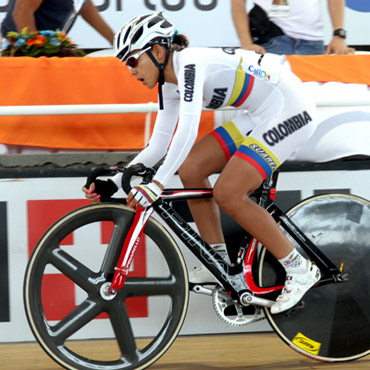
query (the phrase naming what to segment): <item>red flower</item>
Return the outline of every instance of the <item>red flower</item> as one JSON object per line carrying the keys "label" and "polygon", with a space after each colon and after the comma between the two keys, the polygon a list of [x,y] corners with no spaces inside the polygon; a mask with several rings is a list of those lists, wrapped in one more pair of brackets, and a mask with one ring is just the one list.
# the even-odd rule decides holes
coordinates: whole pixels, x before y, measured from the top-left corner
{"label": "red flower", "polygon": [[35,39],[34,43],[35,45],[40,46],[41,46],[47,42],[47,39],[43,36],[39,36]]}
{"label": "red flower", "polygon": [[28,39],[27,41],[27,45],[29,45],[29,46],[34,44],[36,40],[35,38],[31,38],[33,39]]}

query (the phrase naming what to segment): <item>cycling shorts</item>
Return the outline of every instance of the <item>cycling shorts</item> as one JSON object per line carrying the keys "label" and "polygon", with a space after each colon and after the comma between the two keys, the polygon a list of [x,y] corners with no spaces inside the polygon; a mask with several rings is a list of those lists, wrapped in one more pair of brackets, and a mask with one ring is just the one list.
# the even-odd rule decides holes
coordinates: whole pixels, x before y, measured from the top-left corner
{"label": "cycling shorts", "polygon": [[316,108],[313,100],[305,93],[303,85],[294,75],[290,74],[280,81],[278,88],[265,100],[264,106],[252,113],[246,112],[236,117],[232,120],[217,128],[211,133],[216,139],[223,150],[227,161],[233,156],[241,158],[257,169],[263,179],[269,176],[301,146],[313,133],[317,127]]}

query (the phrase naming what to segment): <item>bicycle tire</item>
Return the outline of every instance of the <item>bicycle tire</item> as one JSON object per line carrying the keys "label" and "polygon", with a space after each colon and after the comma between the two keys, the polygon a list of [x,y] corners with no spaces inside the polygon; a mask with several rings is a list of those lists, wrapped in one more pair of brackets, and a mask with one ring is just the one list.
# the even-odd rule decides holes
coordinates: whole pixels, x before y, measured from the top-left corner
{"label": "bicycle tire", "polygon": [[[368,268],[370,257],[370,202],[365,199],[353,195],[333,194],[310,197],[295,206],[286,213],[291,219],[338,267],[343,263],[344,271],[349,274],[349,281],[342,283],[323,285],[310,290],[303,298],[303,307],[295,309],[273,316],[268,308],[264,308],[267,319],[280,338],[293,349],[300,353],[316,360],[331,362],[351,361],[370,354],[370,297],[368,293],[370,288],[370,272]],[[272,267],[268,253],[263,249],[261,255],[259,273],[259,283],[263,286],[281,282],[285,273]],[[303,255],[304,253],[290,237],[292,242]],[[275,269],[275,275],[271,272]]]}
{"label": "bicycle tire", "polygon": [[[114,204],[98,204],[80,208],[66,215],[49,228],[34,249],[27,266],[24,282],[24,301],[26,314],[31,330],[41,346],[52,359],[65,368],[72,370],[120,370],[143,369],[149,366],[160,358],[172,344],[180,330],[186,315],[189,296],[187,269],[181,251],[169,233],[154,219],[149,219],[144,230],[147,249],[161,259],[158,268],[149,264],[145,276],[133,277],[129,274],[123,288],[118,291],[114,299],[108,300],[104,298],[101,290],[104,285],[111,280],[125,238],[134,216],[134,211],[122,205]],[[48,319],[50,305],[59,303],[46,300],[43,290],[51,271],[57,274],[80,290],[86,297],[57,322]],[[72,234],[79,235],[101,227],[103,221],[113,224],[113,230],[97,271],[91,269],[89,259],[96,259],[78,252],[78,246],[64,246],[64,239]],[[74,349],[76,336],[85,330],[101,338],[101,328],[111,330],[111,325],[115,339],[112,345],[116,350],[111,359],[106,354],[101,358],[93,352],[93,347],[81,353]],[[156,318],[153,324],[145,317],[140,319],[129,316],[130,306],[134,296],[146,299],[148,310],[153,308],[160,312],[160,319]],[[138,319],[149,325],[139,328],[136,324]],[[146,333],[147,327],[150,332],[149,338],[141,339]],[[101,313],[109,316],[109,320],[99,318]]]}

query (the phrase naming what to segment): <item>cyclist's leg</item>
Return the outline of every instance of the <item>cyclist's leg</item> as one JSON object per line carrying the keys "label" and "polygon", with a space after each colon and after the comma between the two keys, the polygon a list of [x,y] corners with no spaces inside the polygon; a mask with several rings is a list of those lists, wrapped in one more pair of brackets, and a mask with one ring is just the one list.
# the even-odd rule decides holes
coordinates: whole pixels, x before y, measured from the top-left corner
{"label": "cyclist's leg", "polygon": [[[219,127],[196,143],[185,161],[180,168],[178,172],[182,182],[185,188],[212,188],[208,178],[211,175],[222,171],[228,161],[247,136],[248,132],[252,131],[254,125],[248,113],[244,113]],[[192,215],[203,238],[210,244],[220,243],[224,241],[221,225],[219,210],[213,199],[207,199],[191,201],[188,202]],[[203,217],[206,213],[207,217]]]}
{"label": "cyclist's leg", "polygon": [[[292,78],[291,84],[281,83],[280,87],[287,104],[279,115],[268,118],[266,114],[262,121],[250,134],[236,152],[222,172],[214,188],[214,197],[219,206],[265,246],[278,260],[284,260],[284,266],[289,273],[288,280],[293,276],[294,287],[294,294],[289,295],[289,303],[283,305],[285,310],[289,308],[298,302],[295,302],[289,307],[285,307],[294,301],[290,297],[296,298],[300,296],[295,291],[304,292],[315,283],[318,276],[316,267],[313,267],[301,257],[284,235],[269,214],[246,196],[256,189],[264,179],[280,166],[298,147],[308,139],[315,129],[316,124],[315,119],[316,112],[312,102],[304,102],[305,93],[300,94],[300,86]],[[295,277],[296,274],[307,274],[304,279]],[[307,281],[306,285],[300,284],[303,280]]]}
{"label": "cyclist's leg", "polygon": [[260,185],[263,179],[257,169],[252,165],[240,157],[234,156],[229,162],[221,174],[214,188],[214,197],[221,209],[236,221],[265,246],[280,262],[287,261],[290,265],[286,266],[282,263],[287,272],[286,288],[278,298],[276,302],[271,309],[271,313],[279,313],[292,307],[298,303],[306,292],[319,280],[320,276],[319,270],[316,266],[312,266],[310,261],[306,261],[294,248],[270,215],[267,211],[249,198],[248,195]]}
{"label": "cyclist's leg", "polygon": [[268,212],[247,196],[259,187],[264,179],[255,167],[240,157],[234,156],[222,172],[214,188],[214,197],[219,206],[236,221],[263,244],[277,259],[281,259],[291,252],[293,248],[290,242],[286,238]]}
{"label": "cyclist's leg", "polygon": [[[178,171],[181,180],[185,188],[213,188],[208,178],[209,176],[222,170],[226,164],[224,154],[216,140],[212,135],[208,134],[196,143],[186,159]],[[219,209],[212,197],[207,199],[189,200],[188,204],[193,218],[203,239],[209,244],[214,244],[223,243],[224,239],[221,226]]]}
{"label": "cyclist's leg", "polygon": [[[246,196],[258,188],[263,180],[269,176],[303,144],[314,133],[316,126],[316,110],[313,100],[307,96],[299,79],[295,75],[285,74],[276,89],[284,99],[278,103],[286,103],[278,115],[274,106],[275,101],[271,101],[269,107],[257,117],[251,116],[255,122],[259,122],[253,129],[242,144],[238,148],[220,175],[214,189],[215,199],[222,209],[237,221],[265,246],[276,258],[280,259],[286,256],[293,248],[276,226],[266,211],[256,204]],[[238,116],[235,120],[237,126],[241,124]]]}

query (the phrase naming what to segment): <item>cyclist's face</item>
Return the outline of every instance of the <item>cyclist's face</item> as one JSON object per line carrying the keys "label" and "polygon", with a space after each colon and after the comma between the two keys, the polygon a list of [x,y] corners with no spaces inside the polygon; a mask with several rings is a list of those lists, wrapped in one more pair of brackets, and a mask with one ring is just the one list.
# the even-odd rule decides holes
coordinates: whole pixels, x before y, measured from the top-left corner
{"label": "cyclist's face", "polygon": [[129,54],[131,55],[126,59],[125,64],[131,69],[137,67],[140,56],[142,55],[151,49],[151,47],[149,47],[142,50],[135,51]]}
{"label": "cyclist's face", "polygon": [[[159,70],[144,50],[135,51],[127,58],[126,63],[130,70],[130,74],[135,77],[150,89],[154,88],[158,82],[159,74]],[[158,59],[157,55],[160,51],[160,47],[156,48],[155,47],[151,50],[154,57]]]}

